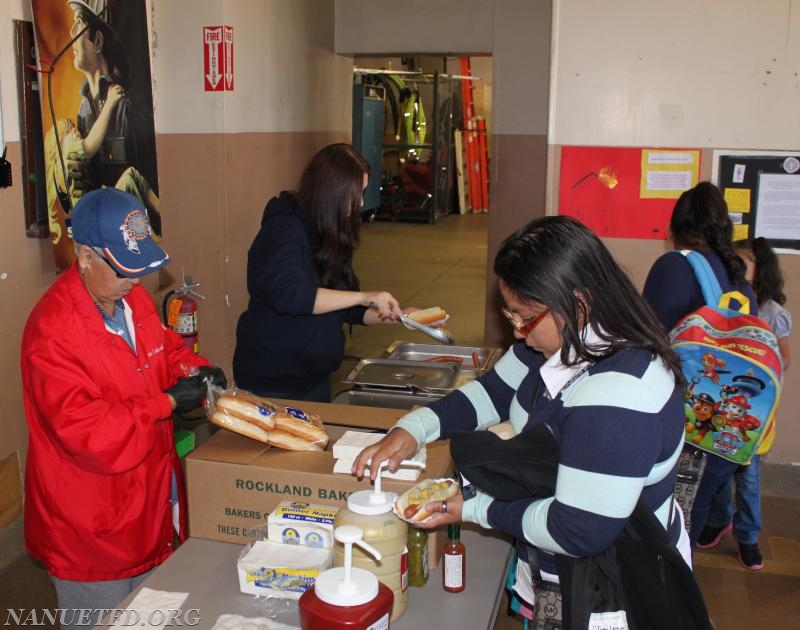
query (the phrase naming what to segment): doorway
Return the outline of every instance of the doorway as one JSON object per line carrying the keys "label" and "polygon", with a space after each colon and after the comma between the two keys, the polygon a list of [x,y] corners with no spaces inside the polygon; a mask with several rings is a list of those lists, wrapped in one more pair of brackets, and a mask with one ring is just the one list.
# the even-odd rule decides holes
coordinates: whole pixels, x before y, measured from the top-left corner
{"label": "doorway", "polygon": [[365,197],[364,213],[366,221],[383,220],[434,223],[451,213],[488,213],[490,143],[491,135],[491,57],[443,57],[419,55],[394,56],[359,56],[354,58],[352,142],[372,164],[372,176]]}
{"label": "doorway", "polygon": [[[484,211],[475,211],[459,193],[455,133],[462,131],[460,58],[417,55],[390,56],[358,56],[354,58],[353,142],[371,163],[372,171],[365,202],[360,246],[353,261],[364,291],[385,290],[393,294],[403,308],[439,306],[449,313],[448,328],[454,335],[456,345],[483,346],[489,215]],[[421,333],[396,325],[388,326],[354,327],[348,339],[345,362],[331,380],[334,393],[342,389],[341,380],[359,359],[380,357],[395,340],[424,343],[430,340]],[[487,129],[491,129],[491,57],[473,58],[473,92],[480,96],[480,111]],[[401,106],[401,87],[417,92],[416,100]],[[378,195],[370,197],[370,189],[374,183]],[[364,121],[373,128],[363,129]]]}

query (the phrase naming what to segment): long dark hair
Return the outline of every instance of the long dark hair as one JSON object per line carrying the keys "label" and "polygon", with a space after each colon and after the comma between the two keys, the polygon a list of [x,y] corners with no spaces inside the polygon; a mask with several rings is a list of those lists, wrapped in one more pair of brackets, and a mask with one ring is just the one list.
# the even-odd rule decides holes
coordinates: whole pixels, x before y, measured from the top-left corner
{"label": "long dark hair", "polygon": [[679,248],[695,249],[709,247],[718,254],[733,285],[739,288],[745,287],[746,282],[745,276],[746,270],[745,264],[735,253],[732,240],[733,227],[728,212],[727,204],[719,188],[710,182],[701,182],[694,187],[681,194],[674,207],[669,226],[673,242]]}
{"label": "long dark hair", "polygon": [[759,306],[769,300],[773,300],[783,306],[786,301],[786,296],[783,290],[784,286],[784,278],[780,268],[778,258],[767,239],[763,237],[752,239],[745,239],[734,242],[735,249],[744,249],[752,252],[754,260],[754,270],[752,286]]}
{"label": "long dark hair", "polygon": [[370,173],[370,165],[355,148],[345,142],[326,146],[313,156],[303,172],[296,196],[300,205],[309,211],[311,223],[318,237],[318,245],[314,253],[314,261],[323,287],[355,290],[359,289],[359,281],[352,267],[353,254],[360,241],[360,233],[363,178]]}
{"label": "long dark hair", "polygon": [[[675,376],[676,382],[683,382],[679,359],[670,346],[665,331],[632,283],[597,236],[577,220],[564,216],[549,216],[534,220],[505,239],[495,259],[494,272],[518,299],[536,302],[547,307],[563,321],[560,359],[564,365],[574,365],[583,361],[595,362],[620,350],[629,348],[646,349],[662,359]],[[604,343],[599,346],[584,343],[580,331],[588,323]]]}

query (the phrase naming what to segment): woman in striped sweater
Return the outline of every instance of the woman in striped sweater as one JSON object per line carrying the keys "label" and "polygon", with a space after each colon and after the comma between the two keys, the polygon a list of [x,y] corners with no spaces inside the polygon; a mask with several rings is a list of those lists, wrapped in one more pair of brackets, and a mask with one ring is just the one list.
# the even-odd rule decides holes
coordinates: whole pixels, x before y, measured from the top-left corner
{"label": "woman in striped sweater", "polygon": [[450,437],[456,432],[484,430],[507,419],[517,434],[545,422],[561,447],[555,493],[552,497],[503,502],[481,491],[466,500],[462,494],[444,505],[430,503],[427,510],[437,512],[426,527],[464,521],[510,533],[520,542],[515,591],[526,602],[534,602],[529,558],[535,557],[543,580],[559,582],[553,554],[583,557],[601,554],[619,536],[641,495],[689,562],[688,544],[679,509],[673,509],[672,493],[683,439],[683,410],[680,367],[663,330],[640,295],[597,236],[580,223],[566,216],[537,218],[507,238],[496,256],[494,268],[505,305],[503,309],[517,340],[490,372],[429,406],[406,414],[382,441],[361,453],[352,471],[360,477],[368,460],[389,461],[388,469],[395,470],[402,459],[412,456],[420,444]]}

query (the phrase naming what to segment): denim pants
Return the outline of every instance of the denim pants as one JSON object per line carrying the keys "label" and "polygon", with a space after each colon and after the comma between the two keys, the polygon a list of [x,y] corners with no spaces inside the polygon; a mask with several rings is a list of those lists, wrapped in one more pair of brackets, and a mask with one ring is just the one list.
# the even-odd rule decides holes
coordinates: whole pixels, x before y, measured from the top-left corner
{"label": "denim pants", "polygon": [[[758,542],[758,536],[762,528],[760,494],[760,455],[754,455],[749,465],[743,465],[738,467],[734,474],[713,498],[707,521],[708,526],[723,527],[732,522],[735,537],[738,542],[744,544],[754,544]],[[735,513],[732,497],[735,484]]]}
{"label": "denim pants", "polygon": [[[699,537],[705,524],[707,524],[713,500],[725,485],[730,482],[739,465],[735,463],[716,455],[708,455],[707,463],[697,491],[691,513],[691,520],[690,541],[693,546]],[[730,490],[728,496],[730,497]]]}

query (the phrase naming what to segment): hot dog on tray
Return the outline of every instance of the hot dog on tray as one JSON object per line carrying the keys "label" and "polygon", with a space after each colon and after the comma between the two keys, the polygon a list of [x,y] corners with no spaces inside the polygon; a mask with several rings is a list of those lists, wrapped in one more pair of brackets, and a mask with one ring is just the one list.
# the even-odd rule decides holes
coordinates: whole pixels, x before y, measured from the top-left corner
{"label": "hot dog on tray", "polygon": [[459,493],[459,486],[457,482],[448,478],[440,479],[425,479],[398,497],[395,503],[394,512],[400,518],[410,523],[418,523],[424,521],[432,514],[425,509],[425,505],[432,501],[446,501]]}
{"label": "hot dog on tray", "polygon": [[272,402],[244,390],[237,389],[219,394],[210,409],[210,419],[213,423],[256,440],[284,449],[306,451],[323,451],[328,443],[328,436],[319,417],[296,408],[279,406]]}

